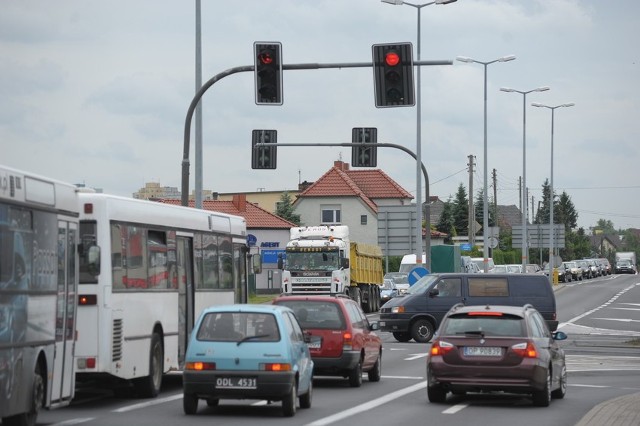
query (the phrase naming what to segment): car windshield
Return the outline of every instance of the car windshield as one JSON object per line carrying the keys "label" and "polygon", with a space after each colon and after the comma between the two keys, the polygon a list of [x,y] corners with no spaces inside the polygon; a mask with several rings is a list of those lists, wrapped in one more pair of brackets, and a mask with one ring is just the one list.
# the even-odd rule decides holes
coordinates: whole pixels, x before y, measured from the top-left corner
{"label": "car windshield", "polygon": [[322,301],[302,300],[279,300],[275,304],[287,306],[292,309],[295,313],[300,323],[303,328],[320,329],[341,330],[345,328],[345,319],[338,303]]}
{"label": "car windshield", "polygon": [[526,337],[523,318],[513,315],[489,316],[466,314],[454,314],[448,318],[442,331],[440,331],[440,335],[445,335],[449,336],[471,334],[480,334],[484,336],[498,336],[521,337]]}
{"label": "car windshield", "polygon": [[268,313],[246,312],[212,312],[205,315],[201,323],[196,336],[198,340],[205,341],[229,341],[233,342],[248,341],[280,341],[280,336],[275,315]]}

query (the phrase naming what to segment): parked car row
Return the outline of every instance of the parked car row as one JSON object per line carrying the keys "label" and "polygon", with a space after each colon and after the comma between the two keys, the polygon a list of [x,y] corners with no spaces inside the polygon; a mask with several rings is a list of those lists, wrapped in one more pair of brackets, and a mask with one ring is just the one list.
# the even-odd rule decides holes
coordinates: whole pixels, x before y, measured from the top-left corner
{"label": "parked car row", "polygon": [[197,413],[199,400],[204,400],[209,407],[217,407],[221,399],[262,399],[281,402],[283,416],[294,416],[298,407],[305,409],[311,407],[314,375],[342,376],[347,379],[351,387],[361,387],[363,371],[371,382],[381,381],[382,341],[374,332],[378,327],[378,321],[370,323],[359,304],[346,296],[335,296],[280,296],[269,305],[237,304],[211,307],[204,310],[196,323],[188,346],[183,374],[183,411],[189,416]]}

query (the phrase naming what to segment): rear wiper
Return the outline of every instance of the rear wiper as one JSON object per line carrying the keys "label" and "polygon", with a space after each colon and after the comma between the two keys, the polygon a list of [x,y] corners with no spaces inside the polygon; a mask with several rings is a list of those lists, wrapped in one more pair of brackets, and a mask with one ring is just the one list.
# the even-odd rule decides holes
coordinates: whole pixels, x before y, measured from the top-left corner
{"label": "rear wiper", "polygon": [[259,334],[261,335],[256,335],[248,336],[244,337],[244,338],[237,342],[237,346],[246,341],[259,338],[269,337],[271,335],[267,334]]}

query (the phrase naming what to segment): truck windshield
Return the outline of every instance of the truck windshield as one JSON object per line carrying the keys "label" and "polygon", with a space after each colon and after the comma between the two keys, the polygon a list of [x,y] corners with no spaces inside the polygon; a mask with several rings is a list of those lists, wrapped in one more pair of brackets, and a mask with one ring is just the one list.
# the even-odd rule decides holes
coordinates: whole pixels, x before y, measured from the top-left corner
{"label": "truck windshield", "polygon": [[292,271],[324,270],[328,271],[340,269],[340,259],[338,250],[332,251],[313,252],[301,251],[290,251],[288,250],[286,254],[287,258],[287,269]]}

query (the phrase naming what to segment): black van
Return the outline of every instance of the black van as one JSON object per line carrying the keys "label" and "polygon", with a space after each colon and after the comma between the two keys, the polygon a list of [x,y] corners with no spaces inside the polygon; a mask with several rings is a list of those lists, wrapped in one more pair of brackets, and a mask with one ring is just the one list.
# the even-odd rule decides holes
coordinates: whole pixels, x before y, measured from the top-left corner
{"label": "black van", "polygon": [[426,275],[409,288],[405,295],[392,298],[380,308],[380,330],[390,332],[399,342],[407,342],[413,338],[416,342],[425,343],[430,341],[444,316],[454,304],[461,303],[468,305],[501,305],[522,306],[528,303],[532,304],[544,317],[551,331],[555,331],[558,325],[555,296],[547,276],[539,274],[489,274],[443,273]]}

